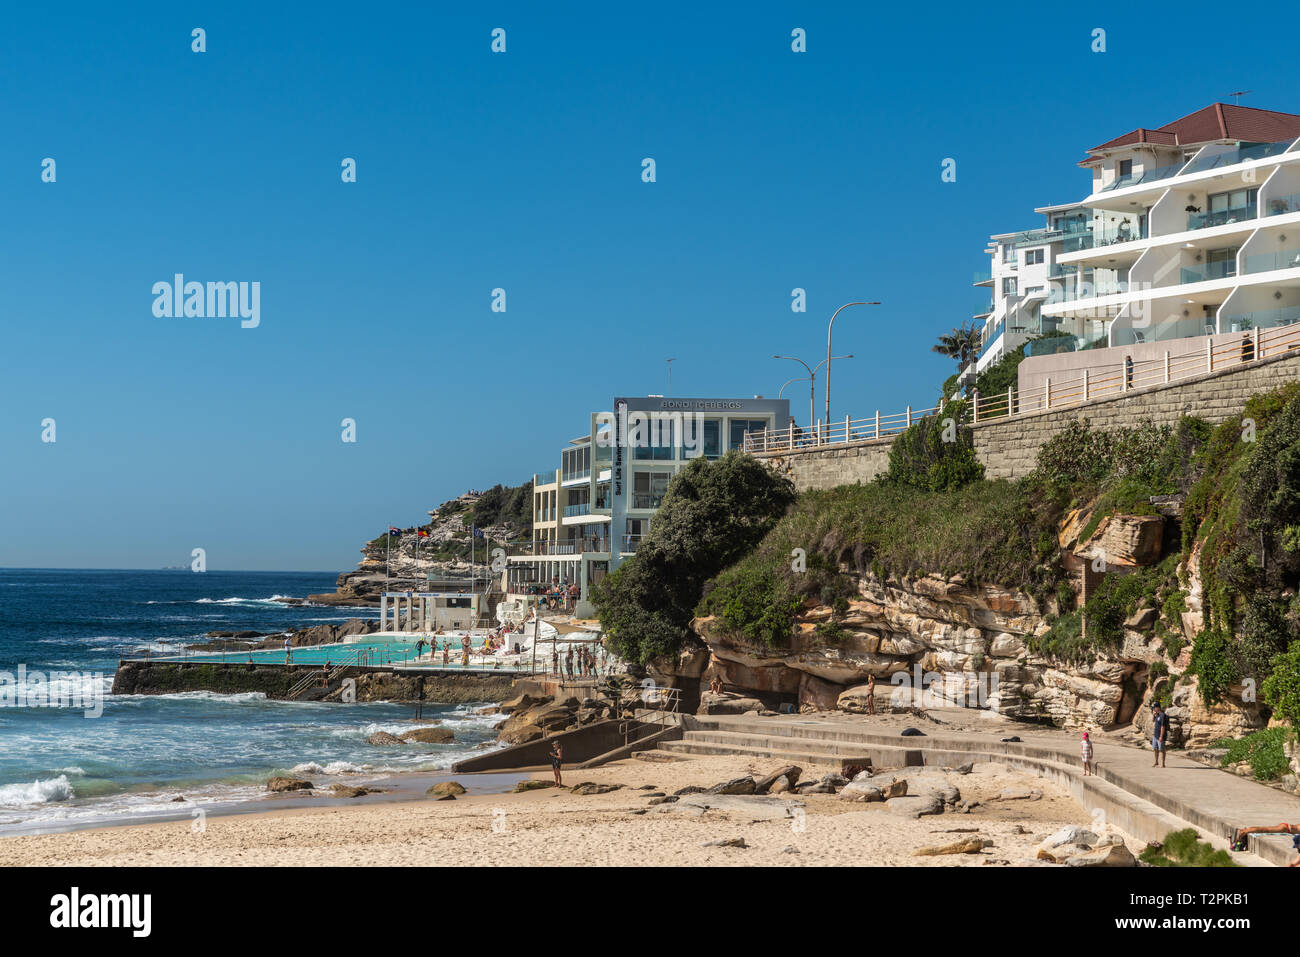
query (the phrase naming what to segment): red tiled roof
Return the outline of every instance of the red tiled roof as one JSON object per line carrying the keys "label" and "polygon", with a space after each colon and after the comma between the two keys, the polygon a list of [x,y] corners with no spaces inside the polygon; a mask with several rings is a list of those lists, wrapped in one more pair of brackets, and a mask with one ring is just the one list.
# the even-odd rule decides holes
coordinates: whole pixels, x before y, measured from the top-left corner
{"label": "red tiled roof", "polygon": [[1090,153],[1121,146],[1145,143],[1156,145],[1181,146],[1203,143],[1219,139],[1232,139],[1250,142],[1276,142],[1300,137],[1300,115],[1291,114],[1231,104],[1215,103],[1156,129],[1139,128],[1090,149]]}

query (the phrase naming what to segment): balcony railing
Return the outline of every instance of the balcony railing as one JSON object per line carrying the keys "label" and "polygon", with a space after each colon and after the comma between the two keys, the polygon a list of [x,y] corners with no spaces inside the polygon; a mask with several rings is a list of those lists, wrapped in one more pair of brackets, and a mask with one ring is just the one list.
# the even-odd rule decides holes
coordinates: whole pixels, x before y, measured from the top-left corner
{"label": "balcony railing", "polygon": [[566,505],[564,509],[564,513],[565,517],[572,517],[590,514],[590,502],[588,502]]}
{"label": "balcony railing", "polygon": [[589,479],[592,471],[589,467],[584,469],[567,472],[563,472],[561,478],[561,482],[567,482],[572,480],[585,479]]}
{"label": "balcony railing", "polygon": [[1186,163],[1180,162],[1175,164],[1144,170],[1139,173],[1118,177],[1110,184],[1098,191],[1103,192],[1115,190],[1130,186],[1158,181],[1176,175]]}
{"label": "balcony railing", "polygon": [[1247,312],[1222,317],[1220,321],[1225,331],[1240,331],[1258,328],[1270,328],[1289,325],[1300,322],[1300,305],[1273,309]]}
{"label": "balcony railing", "polygon": [[988,351],[1002,336],[1005,330],[1005,318],[998,321],[995,327],[984,336],[983,342],[978,357],[982,358]]}
{"label": "balcony railing", "polygon": [[1245,274],[1256,273],[1300,267],[1300,249],[1291,249],[1269,254],[1259,254],[1247,256],[1245,260]]}
{"label": "balcony railing", "polygon": [[638,535],[624,535],[622,542],[622,552],[635,552],[638,545],[644,536]]}
{"label": "balcony railing", "polygon": [[1116,227],[1095,230],[1071,236],[1066,239],[1063,248],[1063,252],[1073,252],[1143,239],[1147,238],[1147,230],[1137,228],[1129,224],[1122,224]]}
{"label": "balcony railing", "polygon": [[973,315],[974,318],[989,316],[995,309],[995,303],[990,301],[979,303],[976,307],[976,311]]}
{"label": "balcony railing", "polygon": [[1065,264],[1053,263],[1049,268],[1048,274],[1050,278],[1066,278],[1076,276],[1079,268],[1077,264]]}
{"label": "balcony railing", "polygon": [[1214,262],[1191,268],[1183,267],[1180,272],[1180,284],[1222,279],[1237,276],[1235,259],[1231,260]]}
{"label": "balcony railing", "polygon": [[1272,216],[1296,212],[1300,212],[1300,192],[1268,200],[1267,215]]}
{"label": "balcony railing", "polygon": [[656,509],[660,507],[663,501],[664,493],[649,493],[635,492],[633,495],[633,503],[632,507],[638,509]]}
{"label": "balcony railing", "polygon": [[1258,214],[1256,205],[1252,203],[1244,206],[1209,212],[1189,214],[1188,225],[1189,230],[1194,230],[1256,219]]}
{"label": "balcony railing", "polygon": [[1284,141],[1243,146],[1235,150],[1193,161],[1184,172],[1189,173],[1199,172],[1264,158],[1285,152],[1295,140],[1289,139]]}

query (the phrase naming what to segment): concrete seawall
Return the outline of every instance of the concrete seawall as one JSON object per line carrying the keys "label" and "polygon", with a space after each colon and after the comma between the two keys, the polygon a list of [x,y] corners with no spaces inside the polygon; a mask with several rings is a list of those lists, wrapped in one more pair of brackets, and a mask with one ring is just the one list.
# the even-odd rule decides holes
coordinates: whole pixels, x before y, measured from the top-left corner
{"label": "concrete seawall", "polygon": [[[976,454],[985,467],[987,478],[1019,478],[1033,469],[1037,453],[1043,444],[1075,421],[1087,419],[1095,429],[1108,430],[1134,426],[1147,420],[1157,425],[1173,425],[1184,415],[1192,415],[1216,424],[1240,413],[1249,398],[1297,380],[1300,375],[1300,355],[1290,353],[1162,385],[1105,397],[1065,408],[985,420],[971,425]],[[755,454],[792,480],[800,491],[868,482],[887,470],[892,437],[800,449]]]}
{"label": "concrete seawall", "polygon": [[[284,699],[295,684],[315,670],[310,666],[208,662],[169,662],[125,660],[118,663],[111,694],[168,694],[191,691],[205,691],[222,694],[261,693],[272,699]],[[355,681],[355,701],[387,700],[455,704],[504,701],[512,695],[515,678],[510,672],[356,667],[348,669],[347,677]],[[341,682],[337,681],[328,689],[322,688],[308,699],[339,701]]]}

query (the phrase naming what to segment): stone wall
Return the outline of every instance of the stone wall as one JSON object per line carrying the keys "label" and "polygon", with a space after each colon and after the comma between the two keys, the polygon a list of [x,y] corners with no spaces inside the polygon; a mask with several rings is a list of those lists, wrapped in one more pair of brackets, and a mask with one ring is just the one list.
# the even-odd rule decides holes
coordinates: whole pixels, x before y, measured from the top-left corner
{"label": "stone wall", "polygon": [[767,461],[776,471],[789,477],[800,491],[831,488],[839,485],[869,482],[878,475],[888,470],[889,449],[893,439],[874,440],[827,446],[818,449],[794,450],[757,456]]}
{"label": "stone wall", "polygon": [[[1132,426],[1144,421],[1173,425],[1182,415],[1193,415],[1216,424],[1240,412],[1249,397],[1285,385],[1300,376],[1300,355],[1289,354],[1188,379],[1168,386],[1158,386],[1103,398],[1057,411],[1044,411],[1009,419],[995,419],[972,425],[975,448],[989,478],[1016,478],[1032,470],[1039,447],[1075,420],[1088,419],[1094,428],[1105,430]],[[776,470],[790,477],[800,491],[866,482],[888,469],[890,438],[827,446],[817,449],[784,451],[758,454]]]}

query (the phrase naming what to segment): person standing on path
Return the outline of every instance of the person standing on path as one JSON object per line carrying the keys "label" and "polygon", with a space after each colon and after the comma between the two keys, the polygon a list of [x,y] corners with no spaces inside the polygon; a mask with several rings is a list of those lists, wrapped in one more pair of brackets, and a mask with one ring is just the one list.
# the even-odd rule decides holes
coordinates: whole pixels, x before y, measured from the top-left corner
{"label": "person standing on path", "polygon": [[874,674],[870,674],[867,683],[867,712],[870,716],[875,714],[875,691],[876,679]]}
{"label": "person standing on path", "polygon": [[1167,753],[1167,742],[1169,723],[1168,717],[1161,705],[1157,703],[1152,705],[1153,717],[1152,742],[1154,757],[1153,767],[1157,766],[1164,767]]}
{"label": "person standing on path", "polygon": [[284,641],[284,647],[286,658],[284,663],[288,666],[291,662],[291,655],[292,647],[290,638],[286,637]]}
{"label": "person standing on path", "polygon": [[1084,731],[1082,735],[1081,746],[1081,751],[1084,773],[1085,777],[1093,774],[1093,760],[1094,750],[1088,732]]}

